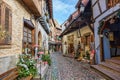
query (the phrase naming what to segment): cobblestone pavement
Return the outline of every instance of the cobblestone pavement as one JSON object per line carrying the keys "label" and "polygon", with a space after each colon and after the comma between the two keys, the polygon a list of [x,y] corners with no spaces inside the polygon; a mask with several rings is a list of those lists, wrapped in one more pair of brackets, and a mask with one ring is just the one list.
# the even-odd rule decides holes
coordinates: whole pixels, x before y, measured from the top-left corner
{"label": "cobblestone pavement", "polygon": [[54,52],[56,53],[52,53],[51,56],[52,60],[52,64],[51,69],[50,68],[52,78],[47,80],[105,80],[105,79],[95,72],[94,71],[90,69],[90,65],[87,63],[83,62],[79,62],[72,58],[65,57],[64,58],[60,52]]}

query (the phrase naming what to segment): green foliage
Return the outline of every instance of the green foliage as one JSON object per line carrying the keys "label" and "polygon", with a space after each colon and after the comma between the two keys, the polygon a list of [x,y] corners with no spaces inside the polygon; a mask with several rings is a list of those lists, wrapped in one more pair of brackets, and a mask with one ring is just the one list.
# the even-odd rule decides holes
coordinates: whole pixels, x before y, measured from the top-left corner
{"label": "green foliage", "polygon": [[41,59],[43,60],[41,61],[47,61],[50,66],[51,64],[51,59],[49,54],[43,54]]}
{"label": "green foliage", "polygon": [[104,24],[104,21],[101,21],[99,26],[98,29],[98,34],[100,34],[101,29]]}
{"label": "green foliage", "polygon": [[23,54],[19,56],[19,60],[17,64],[18,70],[18,74],[19,74],[18,78],[26,77],[31,75],[34,76],[37,74],[37,69],[35,65],[36,63],[32,58],[30,54]]}
{"label": "green foliage", "polygon": [[90,55],[89,51],[86,51],[86,56],[89,61],[90,59]]}
{"label": "green foliage", "polygon": [[120,18],[120,9],[117,14],[117,16],[119,16]]}

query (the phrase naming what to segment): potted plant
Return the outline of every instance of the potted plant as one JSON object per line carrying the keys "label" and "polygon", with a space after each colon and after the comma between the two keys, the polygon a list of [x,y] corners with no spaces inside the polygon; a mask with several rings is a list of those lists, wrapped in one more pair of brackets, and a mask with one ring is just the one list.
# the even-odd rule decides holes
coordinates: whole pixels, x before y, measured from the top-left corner
{"label": "potted plant", "polygon": [[19,79],[29,76],[33,76],[34,77],[37,73],[37,69],[35,65],[36,63],[32,58],[30,54],[23,54],[19,56],[19,61],[17,62],[18,74],[18,79]]}
{"label": "potted plant", "polygon": [[43,54],[41,60],[42,58],[42,62],[43,61],[46,63],[48,63],[48,65],[51,65],[51,59],[49,54]]}
{"label": "potted plant", "polygon": [[6,30],[2,29],[2,26],[0,24],[0,39],[3,40],[8,36],[8,34]]}
{"label": "potted plant", "polygon": [[90,59],[90,55],[89,51],[86,51],[86,57],[89,61]]}

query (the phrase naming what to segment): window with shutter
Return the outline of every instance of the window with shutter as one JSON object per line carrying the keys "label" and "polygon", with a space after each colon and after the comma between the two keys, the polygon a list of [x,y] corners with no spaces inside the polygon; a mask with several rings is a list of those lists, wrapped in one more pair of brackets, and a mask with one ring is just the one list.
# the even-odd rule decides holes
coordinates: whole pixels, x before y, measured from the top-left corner
{"label": "window with shutter", "polygon": [[0,26],[1,24],[1,3],[0,5]]}
{"label": "window with shutter", "polygon": [[[33,40],[34,36],[34,33],[33,35],[34,29],[32,29],[27,25],[28,26],[24,25],[23,30],[23,53],[28,53],[32,54],[30,53],[34,54],[34,51],[32,49],[32,44],[34,44],[34,38]],[[29,49],[29,51],[24,51],[27,49]]]}
{"label": "window with shutter", "polygon": [[7,45],[11,44],[12,28],[12,14],[10,6],[5,3],[6,2],[1,2],[0,5],[0,23],[2,31],[1,29],[1,31],[3,38],[4,39],[0,38],[0,45]]}

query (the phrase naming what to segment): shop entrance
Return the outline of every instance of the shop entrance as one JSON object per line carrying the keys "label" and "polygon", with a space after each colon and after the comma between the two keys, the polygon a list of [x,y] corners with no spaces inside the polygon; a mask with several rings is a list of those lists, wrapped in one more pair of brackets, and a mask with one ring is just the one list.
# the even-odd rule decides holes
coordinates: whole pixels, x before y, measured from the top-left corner
{"label": "shop entrance", "polygon": [[116,17],[113,18],[109,20],[112,21],[110,20],[114,20],[112,24],[110,21],[109,26],[109,30],[110,28],[109,34],[110,48],[111,57],[116,57],[120,56],[120,19]]}
{"label": "shop entrance", "polygon": [[71,53],[75,52],[74,51],[74,47],[72,43],[70,44],[69,45],[68,52]]}
{"label": "shop entrance", "polygon": [[117,31],[113,31],[109,33],[110,38],[109,36],[110,44],[110,49],[111,57],[115,57],[120,56],[120,31],[118,29]]}
{"label": "shop entrance", "polygon": [[74,56],[74,35],[70,35],[69,37],[68,35],[68,51],[69,55]]}
{"label": "shop entrance", "polygon": [[110,59],[112,57],[116,57],[120,56],[120,19],[114,17],[108,20],[109,21],[104,22],[104,25],[102,29],[103,29],[102,33],[103,31],[103,51],[104,53],[103,54],[104,58],[103,56],[104,59],[102,60],[106,59]]}

